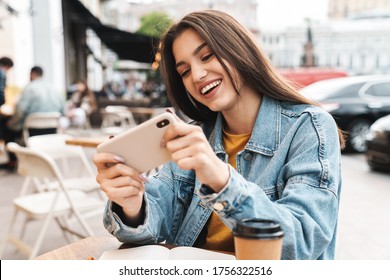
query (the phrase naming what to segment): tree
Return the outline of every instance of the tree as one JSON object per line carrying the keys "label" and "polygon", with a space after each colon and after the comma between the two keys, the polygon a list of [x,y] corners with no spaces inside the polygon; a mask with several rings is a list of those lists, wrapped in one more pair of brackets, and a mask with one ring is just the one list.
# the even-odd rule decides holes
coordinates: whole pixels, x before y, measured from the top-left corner
{"label": "tree", "polygon": [[163,33],[173,24],[173,20],[169,18],[169,16],[163,12],[151,12],[141,17],[141,25],[137,32],[135,33],[151,36],[158,38],[160,38]]}

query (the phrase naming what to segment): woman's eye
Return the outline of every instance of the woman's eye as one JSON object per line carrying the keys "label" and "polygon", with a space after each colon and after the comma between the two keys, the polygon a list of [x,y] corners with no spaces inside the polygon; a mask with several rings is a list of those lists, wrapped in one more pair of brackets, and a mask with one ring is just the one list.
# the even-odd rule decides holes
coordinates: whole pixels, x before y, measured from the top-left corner
{"label": "woman's eye", "polygon": [[182,71],[180,74],[181,77],[185,77],[189,72],[189,70],[184,70],[186,71]]}
{"label": "woman's eye", "polygon": [[213,53],[210,53],[206,55],[202,58],[202,61],[207,61],[213,57]]}

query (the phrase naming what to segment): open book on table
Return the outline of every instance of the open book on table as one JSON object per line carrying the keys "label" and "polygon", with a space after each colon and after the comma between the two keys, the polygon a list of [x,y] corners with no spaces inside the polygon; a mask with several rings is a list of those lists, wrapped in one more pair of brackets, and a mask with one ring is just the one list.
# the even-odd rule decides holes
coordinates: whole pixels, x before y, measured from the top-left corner
{"label": "open book on table", "polygon": [[204,260],[234,260],[236,256],[232,255],[218,252],[192,247],[181,246],[170,249],[163,246],[157,245],[145,245],[139,247],[106,251],[102,255],[99,260],[127,260],[131,259],[138,260]]}

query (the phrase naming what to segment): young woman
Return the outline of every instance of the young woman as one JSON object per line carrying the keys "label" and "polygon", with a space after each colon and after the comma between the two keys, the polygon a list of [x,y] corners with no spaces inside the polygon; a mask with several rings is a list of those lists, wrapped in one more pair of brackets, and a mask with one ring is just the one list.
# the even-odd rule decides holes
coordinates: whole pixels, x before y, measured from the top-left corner
{"label": "young woman", "polygon": [[227,14],[213,10],[191,13],[170,28],[161,41],[162,73],[172,104],[200,125],[178,122],[167,131],[162,142],[172,153],[172,161],[164,165],[161,171],[147,182],[132,168],[123,164],[123,159],[113,154],[102,153],[95,156],[94,161],[98,169],[97,180],[109,199],[104,220],[106,228],[121,241],[142,244],[165,241],[173,244],[229,251],[234,251],[232,228],[238,220],[256,218],[274,220],[280,224],[285,234],[282,259],[334,259],[341,179],[340,166],[340,144],[343,140],[333,119],[330,115],[304,98],[291,86],[281,78],[255,43],[250,34],[240,24]]}
{"label": "young woman", "polygon": [[67,101],[65,111],[66,117],[61,119],[61,128],[67,128],[70,126],[83,127],[87,124],[87,119],[92,112],[96,111],[97,107],[97,103],[93,91],[90,90],[87,84],[84,80],[77,80],[73,86],[74,90],[70,97]]}

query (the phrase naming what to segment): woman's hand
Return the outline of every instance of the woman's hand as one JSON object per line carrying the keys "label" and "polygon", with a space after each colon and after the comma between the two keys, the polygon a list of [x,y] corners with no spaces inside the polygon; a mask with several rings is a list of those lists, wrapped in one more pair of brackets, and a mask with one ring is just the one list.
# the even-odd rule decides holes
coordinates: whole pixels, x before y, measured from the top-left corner
{"label": "woman's hand", "polygon": [[198,179],[201,183],[209,185],[214,191],[219,192],[227,183],[230,175],[228,165],[222,161],[216,156],[202,130],[199,126],[187,124],[182,121],[178,121],[168,129],[164,136],[162,145],[165,145],[172,155],[172,160],[177,163],[180,168],[186,170],[194,170]]}
{"label": "woman's hand", "polygon": [[104,191],[109,199],[122,207],[123,211],[127,219],[127,223],[131,225],[139,223],[142,215],[142,210],[143,196],[145,189],[143,182],[145,181],[136,170],[124,164],[124,160],[122,158],[109,153],[98,153],[94,156],[93,161],[97,168],[98,174],[96,178],[97,181],[100,185],[102,191]]}

